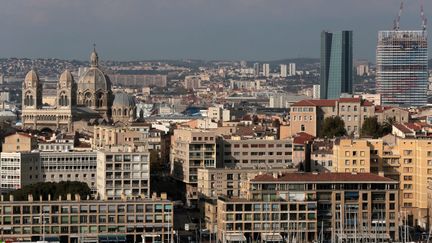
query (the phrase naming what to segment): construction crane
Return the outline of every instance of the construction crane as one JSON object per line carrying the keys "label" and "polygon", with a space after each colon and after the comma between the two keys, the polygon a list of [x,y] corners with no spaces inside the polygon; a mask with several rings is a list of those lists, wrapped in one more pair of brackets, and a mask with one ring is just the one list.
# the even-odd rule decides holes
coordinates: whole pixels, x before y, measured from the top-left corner
{"label": "construction crane", "polygon": [[403,8],[403,1],[401,1],[400,7],[398,15],[394,21],[394,30],[396,30],[396,31],[400,29],[400,20]]}
{"label": "construction crane", "polygon": [[421,13],[422,27],[423,31],[426,31],[427,18],[425,17],[423,7],[423,2],[421,5]]}

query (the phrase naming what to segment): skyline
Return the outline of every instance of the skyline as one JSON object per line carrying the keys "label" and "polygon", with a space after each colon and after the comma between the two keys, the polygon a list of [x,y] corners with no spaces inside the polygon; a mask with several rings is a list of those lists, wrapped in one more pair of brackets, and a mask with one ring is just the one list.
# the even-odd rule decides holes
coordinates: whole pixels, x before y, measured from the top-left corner
{"label": "skyline", "polygon": [[[365,59],[375,63],[376,40],[378,31],[391,29],[399,8],[400,1],[383,0],[379,1],[308,0],[304,1],[296,0],[287,2],[282,0],[265,1],[259,0],[221,0],[216,2],[208,0],[183,0],[179,1],[167,0],[158,1],[152,0],[145,1],[131,0],[122,1],[108,0],[78,1],[52,0],[30,1],[19,0],[15,1],[0,0],[0,27],[2,34],[1,57],[51,58],[88,60],[88,54],[92,47],[92,43],[96,43],[102,60],[150,60],[173,59],[234,60],[251,60],[266,61],[302,57],[319,58],[321,31],[353,30],[354,59]],[[412,1],[406,4],[401,19],[401,29],[421,29],[420,1]],[[427,9],[432,9],[431,3],[425,2],[426,17],[430,15]],[[342,14],[338,9],[345,9]]]}

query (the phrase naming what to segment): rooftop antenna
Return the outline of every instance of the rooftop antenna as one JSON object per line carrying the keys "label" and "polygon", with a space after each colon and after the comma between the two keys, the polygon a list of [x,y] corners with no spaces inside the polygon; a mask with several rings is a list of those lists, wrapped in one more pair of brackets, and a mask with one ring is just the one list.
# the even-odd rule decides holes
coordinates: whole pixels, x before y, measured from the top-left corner
{"label": "rooftop antenna", "polygon": [[402,0],[400,6],[399,12],[397,17],[394,21],[394,30],[398,31],[400,28],[400,20],[403,8],[403,0]]}

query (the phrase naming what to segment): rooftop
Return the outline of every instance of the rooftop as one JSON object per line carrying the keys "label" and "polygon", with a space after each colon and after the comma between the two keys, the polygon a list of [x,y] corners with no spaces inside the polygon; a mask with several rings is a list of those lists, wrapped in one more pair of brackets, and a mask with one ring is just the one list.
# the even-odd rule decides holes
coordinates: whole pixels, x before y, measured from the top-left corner
{"label": "rooftop", "polygon": [[369,173],[287,173],[275,176],[271,174],[266,174],[258,175],[250,181],[255,182],[306,182],[304,181],[313,182],[396,182],[388,178],[379,176],[375,174]]}

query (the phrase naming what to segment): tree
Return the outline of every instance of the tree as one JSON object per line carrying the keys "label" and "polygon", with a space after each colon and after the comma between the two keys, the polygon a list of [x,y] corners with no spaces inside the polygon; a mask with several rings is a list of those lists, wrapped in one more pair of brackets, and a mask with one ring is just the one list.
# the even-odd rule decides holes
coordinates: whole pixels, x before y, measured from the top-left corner
{"label": "tree", "polygon": [[364,137],[371,137],[375,138],[379,137],[382,129],[381,130],[381,126],[378,121],[376,117],[367,117],[364,121],[361,130],[361,136]]}
{"label": "tree", "polygon": [[320,132],[320,137],[325,137],[330,138],[343,136],[347,134],[346,129],[345,131],[345,126],[344,122],[340,117],[336,116],[337,117],[329,117],[325,118],[325,119]]}
{"label": "tree", "polygon": [[79,194],[81,198],[85,199],[86,197],[91,195],[91,190],[85,182],[79,182],[63,181],[58,183],[52,182],[40,182],[33,184],[27,185],[20,189],[14,191],[9,194],[14,196],[14,200],[19,201],[23,201],[27,200],[29,194],[33,195],[34,199],[38,200],[41,195],[44,200],[48,200],[47,199],[50,194],[52,199],[56,199],[60,196],[65,199],[67,194],[71,194],[73,200],[75,194]]}
{"label": "tree", "polygon": [[391,133],[392,132],[392,128],[395,123],[395,118],[391,117],[389,118],[387,118],[384,122],[381,127],[380,136],[384,136]]}

